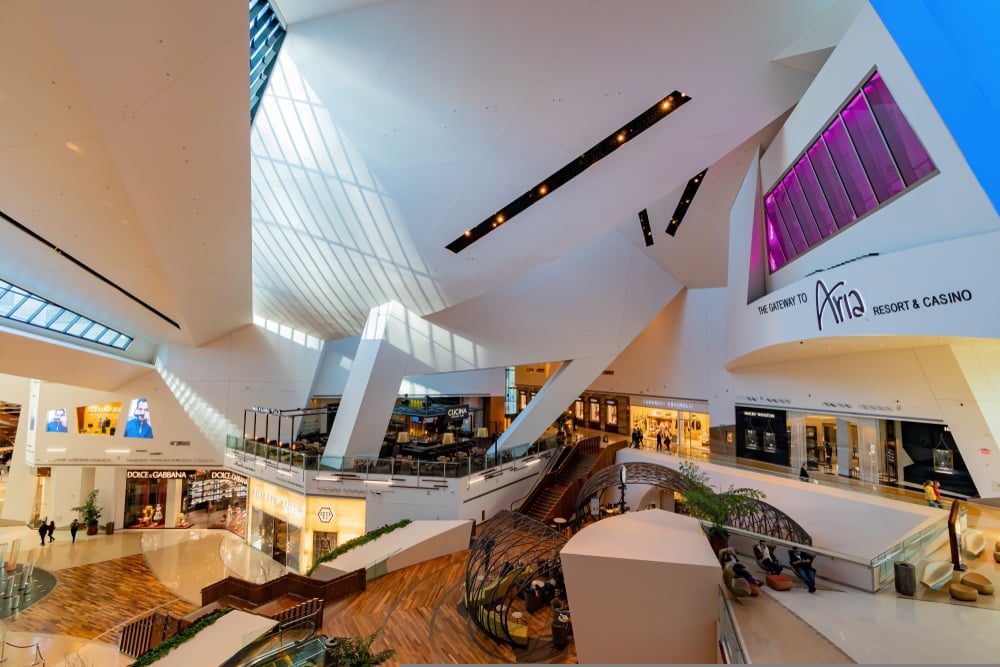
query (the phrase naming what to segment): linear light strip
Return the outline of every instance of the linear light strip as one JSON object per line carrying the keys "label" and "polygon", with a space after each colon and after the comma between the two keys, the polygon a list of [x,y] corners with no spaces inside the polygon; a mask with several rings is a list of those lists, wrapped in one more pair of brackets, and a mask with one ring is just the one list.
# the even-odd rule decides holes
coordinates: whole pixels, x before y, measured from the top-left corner
{"label": "linear light strip", "polygon": [[137,297],[125,289],[71,255],[65,252],[59,247],[33,231],[4,212],[0,210],[0,216],[13,226],[49,248],[88,273],[103,282],[173,326],[180,330],[181,326],[163,313]]}
{"label": "linear light strip", "polygon": [[670,222],[665,230],[667,234],[674,236],[684,217],[700,186],[709,168],[707,168],[689,180],[680,198],[671,218]]}
{"label": "linear light strip", "polygon": [[661,100],[581,154],[571,162],[560,169],[462,235],[447,245],[445,249],[457,254],[561,186],[568,182],[630,140],[692,99],[685,94],[675,90]]}

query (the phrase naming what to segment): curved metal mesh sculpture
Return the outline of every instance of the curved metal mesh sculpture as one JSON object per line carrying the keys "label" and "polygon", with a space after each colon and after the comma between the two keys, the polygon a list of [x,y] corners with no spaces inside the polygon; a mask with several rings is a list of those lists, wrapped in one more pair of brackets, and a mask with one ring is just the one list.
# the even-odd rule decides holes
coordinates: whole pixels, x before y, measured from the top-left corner
{"label": "curved metal mesh sculpture", "polygon": [[796,522],[781,510],[761,500],[753,500],[757,508],[754,512],[727,520],[728,526],[806,546],[812,545],[811,536]]}
{"label": "curved metal mesh sculpture", "polygon": [[[690,486],[689,481],[676,470],[659,464],[644,462],[626,462],[603,469],[589,479],[578,494],[576,501],[575,521],[582,521],[587,513],[590,499],[594,497],[600,498],[610,488],[617,488],[620,484],[620,468],[626,467],[626,484],[644,484],[683,494]],[[812,544],[811,537],[800,525],[779,509],[761,500],[756,500],[757,509],[746,515],[731,518],[725,522],[728,526],[772,537],[807,546]]]}
{"label": "curved metal mesh sculpture", "polygon": [[528,644],[527,625],[514,620],[510,615],[515,605],[523,606],[519,599],[535,579],[561,579],[558,554],[568,539],[561,533],[530,517],[516,512],[504,510],[496,515],[482,531],[470,550],[465,577],[465,607],[473,621],[488,635],[497,640],[520,646]]}

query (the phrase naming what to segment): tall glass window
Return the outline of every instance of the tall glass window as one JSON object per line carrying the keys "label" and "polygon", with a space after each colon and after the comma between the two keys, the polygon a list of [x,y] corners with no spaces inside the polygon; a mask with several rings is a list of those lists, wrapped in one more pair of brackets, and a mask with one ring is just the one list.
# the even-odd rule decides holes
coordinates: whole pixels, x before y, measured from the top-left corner
{"label": "tall glass window", "polygon": [[936,171],[934,163],[899,108],[880,75],[876,71],[773,188],[764,195],[769,268],[772,272],[922,180]]}

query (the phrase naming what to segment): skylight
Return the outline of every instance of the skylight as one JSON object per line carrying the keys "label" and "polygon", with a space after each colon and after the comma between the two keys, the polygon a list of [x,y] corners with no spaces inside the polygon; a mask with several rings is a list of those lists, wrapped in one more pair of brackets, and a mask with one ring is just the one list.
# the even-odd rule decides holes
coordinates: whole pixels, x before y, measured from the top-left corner
{"label": "skylight", "polygon": [[133,338],[44,299],[5,281],[0,280],[0,317],[14,321],[34,326],[124,351],[132,343]]}
{"label": "skylight", "polygon": [[250,67],[250,106],[252,122],[267,85],[269,75],[274,65],[286,32],[268,0],[249,0]]}

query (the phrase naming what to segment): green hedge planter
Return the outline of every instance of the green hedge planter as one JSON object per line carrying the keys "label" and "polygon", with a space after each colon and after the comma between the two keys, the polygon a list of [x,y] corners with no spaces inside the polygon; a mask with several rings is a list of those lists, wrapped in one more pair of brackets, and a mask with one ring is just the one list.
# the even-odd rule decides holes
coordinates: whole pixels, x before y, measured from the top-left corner
{"label": "green hedge planter", "polygon": [[403,519],[401,521],[378,528],[354,539],[348,541],[340,545],[332,551],[317,558],[305,575],[309,577],[320,564],[331,561],[350,550],[372,541],[383,535],[410,524],[412,521],[408,519]]}
{"label": "green hedge planter", "polygon": [[182,644],[232,610],[230,608],[211,613],[174,636],[162,642],[146,653],[142,655],[128,667],[142,667],[152,664],[166,655],[174,648]]}

